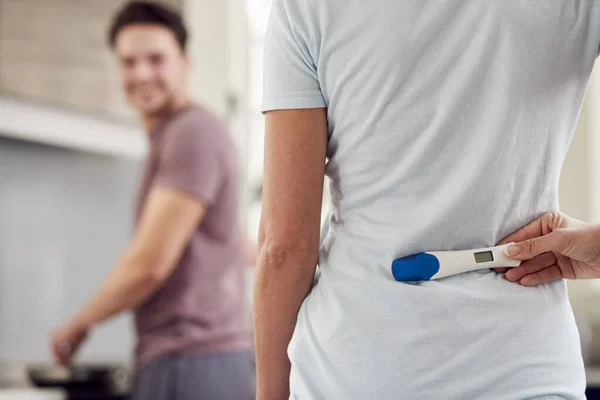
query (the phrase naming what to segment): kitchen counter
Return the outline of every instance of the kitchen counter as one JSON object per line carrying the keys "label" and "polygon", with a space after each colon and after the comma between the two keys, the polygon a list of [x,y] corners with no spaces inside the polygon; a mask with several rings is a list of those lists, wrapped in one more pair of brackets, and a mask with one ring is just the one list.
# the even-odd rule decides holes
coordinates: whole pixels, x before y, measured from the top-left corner
{"label": "kitchen counter", "polygon": [[60,390],[52,390],[32,389],[26,388],[28,389],[0,389],[0,400],[66,400],[67,398],[66,394]]}

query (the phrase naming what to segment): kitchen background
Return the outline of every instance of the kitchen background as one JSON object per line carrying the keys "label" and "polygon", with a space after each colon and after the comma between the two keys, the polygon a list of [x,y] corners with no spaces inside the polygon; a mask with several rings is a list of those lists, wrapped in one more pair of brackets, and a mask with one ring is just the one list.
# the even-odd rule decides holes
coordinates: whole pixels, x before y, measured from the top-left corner
{"label": "kitchen background", "polygon": [[[107,27],[111,16],[124,0],[0,0],[0,363],[28,363],[49,361],[48,335],[55,326],[74,312],[90,295],[107,273],[126,243],[131,229],[131,211],[141,160],[146,151],[146,143],[133,114],[121,94],[113,57],[107,46]],[[168,0],[163,2],[181,10],[187,18],[191,38],[189,49],[195,65],[191,88],[196,98],[227,119],[238,148],[245,176],[241,206],[248,231],[254,239],[261,205],[257,200],[262,172],[262,119],[258,109],[260,102],[262,40],[271,1]],[[130,318],[124,316],[98,328],[82,351],[80,359],[88,361],[128,360],[133,343]]]}
{"label": "kitchen background", "polygon": [[[48,337],[52,329],[81,305],[107,273],[126,243],[131,228],[130,211],[141,160],[147,150],[144,138],[120,92],[112,56],[106,44],[106,29],[110,17],[123,0],[0,0],[0,363],[25,363],[49,361]],[[195,65],[192,86],[193,96],[227,119],[236,144],[245,175],[240,206],[249,235],[256,238],[260,206],[263,119],[259,111],[262,82],[262,43],[271,0],[171,0],[165,2],[183,11],[192,36],[189,49]],[[600,223],[600,116],[595,111],[600,104],[600,77],[594,74],[576,133],[562,171],[560,199],[563,212],[587,221]],[[570,293],[575,311],[585,337],[592,339],[585,352],[588,365],[600,362],[600,281],[570,283]],[[81,353],[81,360],[128,360],[133,343],[129,316],[116,319],[97,330]]]}

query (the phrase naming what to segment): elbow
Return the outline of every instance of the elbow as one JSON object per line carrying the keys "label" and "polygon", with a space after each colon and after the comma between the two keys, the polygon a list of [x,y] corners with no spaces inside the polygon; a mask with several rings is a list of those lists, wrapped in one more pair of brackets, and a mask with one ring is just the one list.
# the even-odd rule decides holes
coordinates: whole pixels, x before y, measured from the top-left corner
{"label": "elbow", "polygon": [[133,263],[138,272],[136,278],[136,286],[153,289],[162,285],[168,278],[172,269],[168,267],[165,263],[156,261],[161,259],[155,257],[155,261],[141,260]]}
{"label": "elbow", "polygon": [[146,287],[153,288],[157,287],[163,284],[166,280],[167,276],[160,268],[156,267],[149,267],[151,268],[146,268],[144,272],[140,274],[140,278],[139,280],[140,286]]}
{"label": "elbow", "polygon": [[263,269],[281,269],[288,265],[291,255],[292,250],[285,246],[281,245],[277,243],[265,243],[261,248],[259,256],[259,267]]}
{"label": "elbow", "polygon": [[292,243],[272,240],[265,240],[262,244],[260,249],[258,266],[263,269],[274,270],[290,269],[311,270],[311,274],[316,267],[318,252],[318,246],[315,247],[301,241],[296,241]]}
{"label": "elbow", "polygon": [[298,242],[293,244],[267,241],[261,246],[254,283],[254,296],[257,302],[267,299],[280,296],[282,289],[289,297],[300,299],[305,297],[309,291],[314,279],[318,255],[318,245],[314,248],[307,246],[300,246]]}

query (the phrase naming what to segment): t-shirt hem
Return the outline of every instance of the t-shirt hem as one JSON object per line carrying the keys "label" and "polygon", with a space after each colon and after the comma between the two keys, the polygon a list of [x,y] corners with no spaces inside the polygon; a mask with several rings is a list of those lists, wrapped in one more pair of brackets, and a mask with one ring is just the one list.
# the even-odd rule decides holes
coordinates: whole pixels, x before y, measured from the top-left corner
{"label": "t-shirt hem", "polygon": [[306,93],[299,95],[282,95],[264,96],[261,110],[263,113],[268,111],[288,109],[302,109],[321,108],[325,108],[326,104],[320,92],[314,92],[310,93]]}
{"label": "t-shirt hem", "polygon": [[240,339],[234,342],[230,342],[215,344],[197,344],[178,349],[172,349],[153,353],[142,356],[136,356],[135,363],[138,369],[157,359],[168,356],[180,356],[184,355],[188,356],[203,355],[209,355],[217,353],[224,353],[244,351],[251,351],[253,348],[253,343],[252,339]]}
{"label": "t-shirt hem", "polygon": [[210,205],[214,204],[215,200],[213,196],[209,196],[206,192],[209,191],[202,191],[195,188],[188,184],[183,183],[174,181],[158,180],[154,183],[153,187],[168,189],[170,189],[178,191],[183,192],[197,199],[206,205]]}

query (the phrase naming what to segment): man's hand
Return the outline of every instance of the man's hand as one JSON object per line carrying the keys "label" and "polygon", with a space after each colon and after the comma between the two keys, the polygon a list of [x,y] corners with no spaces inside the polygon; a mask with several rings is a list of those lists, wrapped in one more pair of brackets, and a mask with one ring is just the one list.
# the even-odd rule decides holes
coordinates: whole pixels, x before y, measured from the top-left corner
{"label": "man's hand", "polygon": [[55,361],[64,366],[69,365],[82,344],[88,336],[88,327],[72,322],[59,328],[53,333],[51,340],[51,347]]}
{"label": "man's hand", "polygon": [[499,245],[515,241],[515,245],[508,248],[507,253],[512,259],[525,261],[518,267],[509,269],[497,269],[496,272],[505,272],[505,278],[512,282],[517,282],[524,286],[534,286],[558,279],[587,279],[600,278],[600,226],[585,223],[557,212],[553,212],[544,215],[502,240]]}

